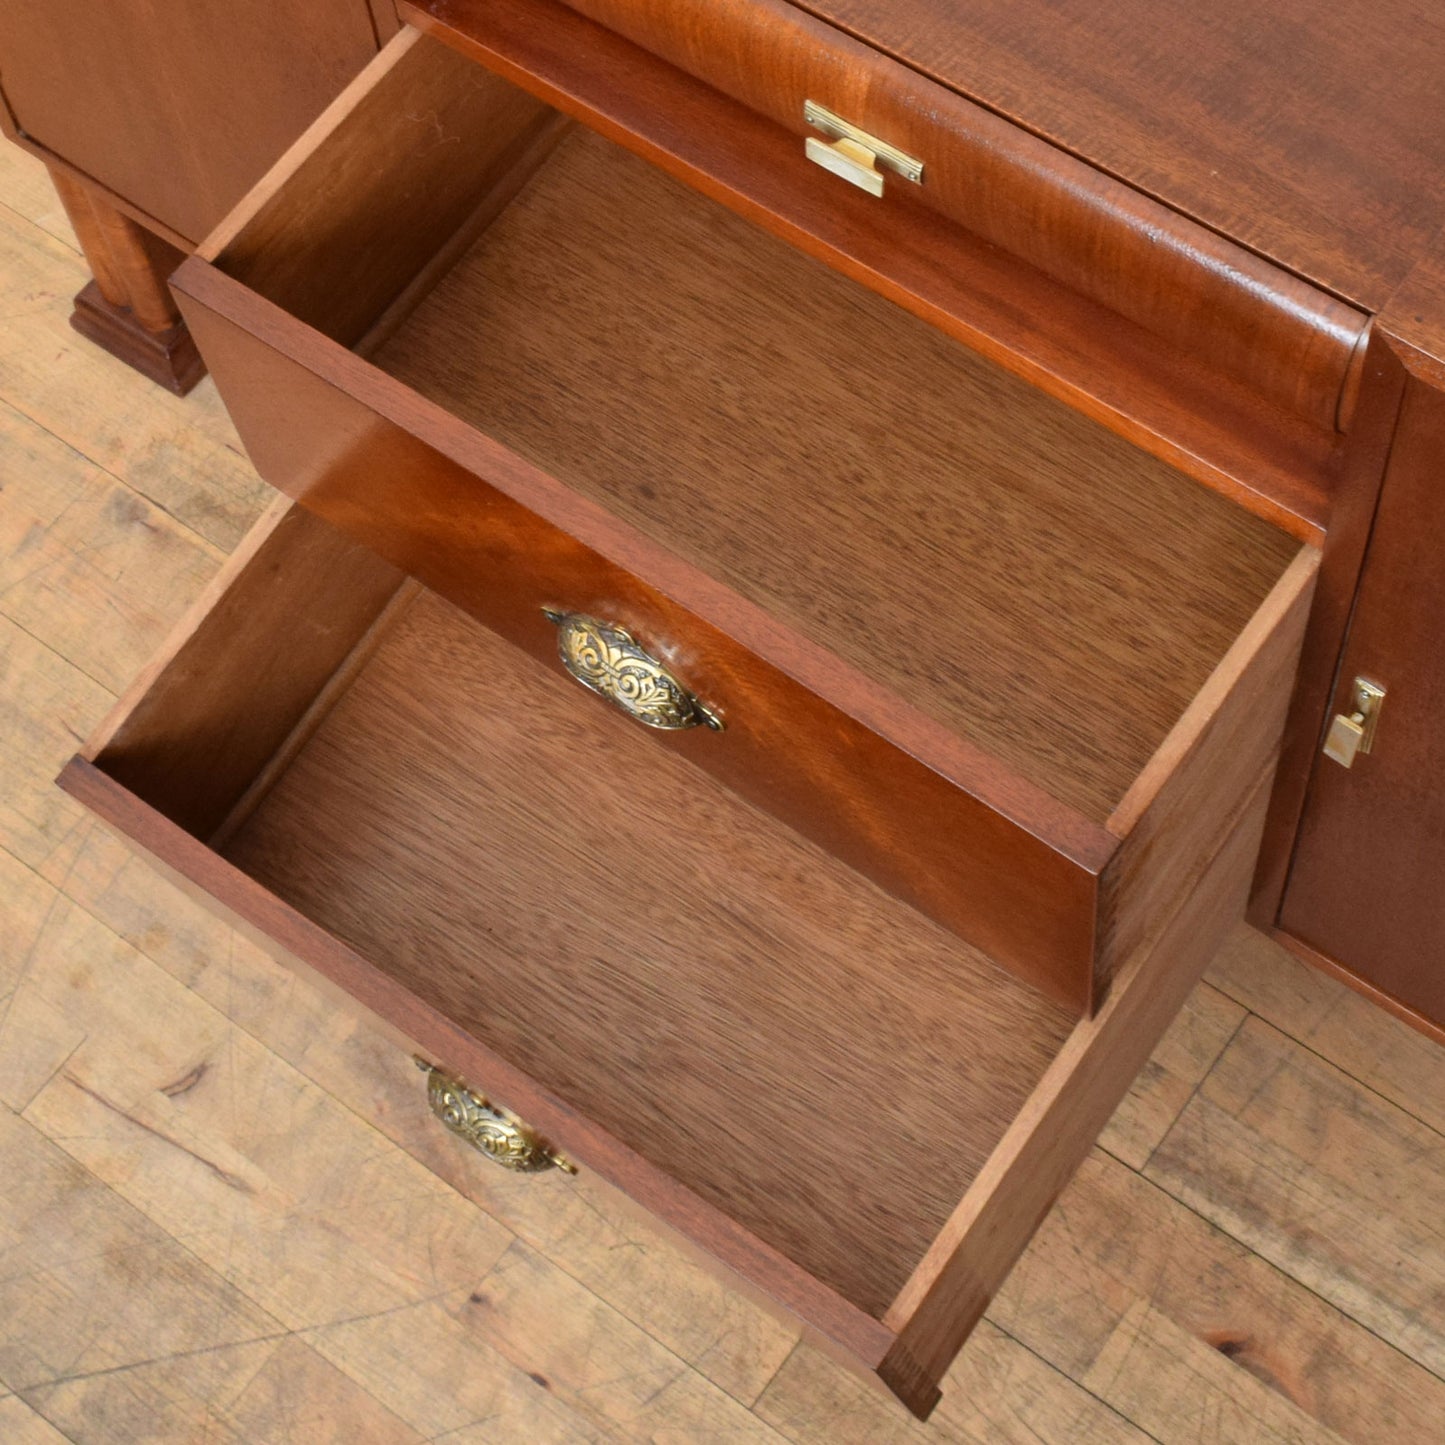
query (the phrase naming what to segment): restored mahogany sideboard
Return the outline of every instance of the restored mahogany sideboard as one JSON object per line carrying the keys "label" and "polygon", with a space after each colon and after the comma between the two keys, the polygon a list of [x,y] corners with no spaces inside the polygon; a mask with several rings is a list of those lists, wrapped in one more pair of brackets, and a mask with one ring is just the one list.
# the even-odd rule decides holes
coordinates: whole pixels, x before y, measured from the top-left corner
{"label": "restored mahogany sideboard", "polygon": [[[949,1362],[1231,924],[1242,913],[1427,1030],[1445,1029],[1445,747],[1439,485],[1445,462],[1445,25],[1391,2],[1185,8],[882,0],[437,0],[381,10],[251,3],[225,11],[255,75],[294,105],[216,128],[210,31],[122,6],[94,26],[0,0],[0,73],[12,134],[46,153],[97,275],[76,324],[178,386],[209,365],[261,475],[295,500],[276,504],[61,782],[137,846],[279,952],[339,983],[434,1060],[433,1102],[449,1124],[516,1168],[568,1167],[619,1187],[925,1414]],[[182,100],[147,108],[121,58],[139,51]]]}

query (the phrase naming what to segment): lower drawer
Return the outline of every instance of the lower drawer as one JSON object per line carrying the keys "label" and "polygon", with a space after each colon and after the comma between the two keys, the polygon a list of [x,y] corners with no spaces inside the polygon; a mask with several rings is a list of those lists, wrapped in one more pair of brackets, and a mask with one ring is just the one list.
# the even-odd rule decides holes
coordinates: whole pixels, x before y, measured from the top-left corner
{"label": "lower drawer", "polygon": [[[924,1415],[936,1403],[941,1375],[1243,905],[1265,801],[1263,785],[1156,945],[1128,959],[1103,1009],[1085,1022],[704,773],[593,706],[584,693],[310,513],[279,503],[252,534],[179,634],[61,783],[139,848],[278,950],[337,983],[431,1057],[522,1117],[556,1150],[630,1195]],[[573,1187],[556,1173],[537,1187]]]}

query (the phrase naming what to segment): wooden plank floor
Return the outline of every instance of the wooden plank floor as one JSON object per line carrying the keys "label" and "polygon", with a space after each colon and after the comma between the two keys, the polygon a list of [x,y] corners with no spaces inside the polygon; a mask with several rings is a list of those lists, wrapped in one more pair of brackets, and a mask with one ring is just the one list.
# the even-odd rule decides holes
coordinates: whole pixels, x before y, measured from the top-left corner
{"label": "wooden plank floor", "polygon": [[41,167],[11,146],[0,147],[0,1442],[417,1442],[726,1441],[867,1442],[1445,1442],[1445,1053],[1247,930],[1232,939],[955,1366],[933,1422],[918,1426],[627,1215],[557,1177],[516,1179],[470,1154],[430,1120],[412,1062],[158,881],[50,785],[52,777],[265,502],[209,384],[179,402],[75,337],[65,319],[85,273]]}

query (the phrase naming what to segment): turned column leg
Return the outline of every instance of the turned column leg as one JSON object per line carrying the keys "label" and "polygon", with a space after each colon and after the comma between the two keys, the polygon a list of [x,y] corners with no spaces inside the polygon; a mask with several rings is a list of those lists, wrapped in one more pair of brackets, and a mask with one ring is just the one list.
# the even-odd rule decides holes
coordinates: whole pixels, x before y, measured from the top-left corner
{"label": "turned column leg", "polygon": [[181,260],[181,253],[111,206],[90,187],[56,167],[49,172],[95,278],[77,294],[70,324],[81,334],[155,381],[182,396],[205,374],[205,368],[167,287],[166,278]]}

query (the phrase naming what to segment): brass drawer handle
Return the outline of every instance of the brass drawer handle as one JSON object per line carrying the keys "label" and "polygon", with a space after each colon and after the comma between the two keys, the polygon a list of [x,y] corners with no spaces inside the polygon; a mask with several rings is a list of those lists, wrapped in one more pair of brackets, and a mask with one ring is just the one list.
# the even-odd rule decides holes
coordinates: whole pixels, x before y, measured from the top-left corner
{"label": "brass drawer handle", "polygon": [[807,125],[821,131],[826,140],[811,136],[806,138],[805,153],[810,160],[872,195],[880,198],[884,193],[885,169],[916,184],[923,183],[923,162],[856,126],[814,101],[806,100],[803,116]]}
{"label": "brass drawer handle", "polygon": [[557,626],[559,655],[564,666],[575,679],[648,727],[665,730],[683,730],[703,725],[720,732],[724,725],[661,664],[642,649],[626,629],[583,614],[543,609],[547,618]]}
{"label": "brass drawer handle", "polygon": [[575,1176],[576,1166],[550,1149],[531,1127],[470,1089],[460,1080],[421,1058],[416,1058],[417,1067],[427,1074],[428,1102],[433,1112],[444,1126],[504,1168],[521,1173],[539,1173],[555,1167]]}

